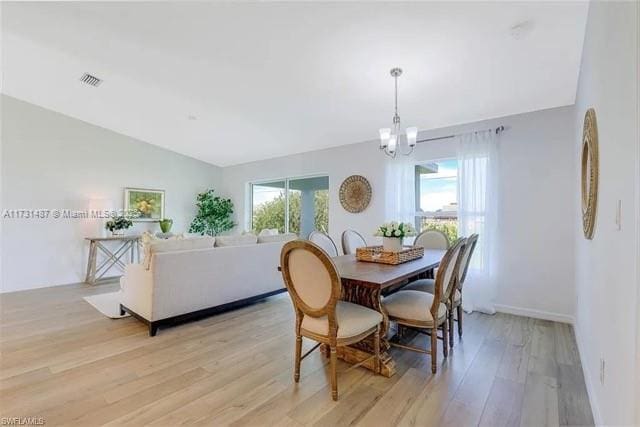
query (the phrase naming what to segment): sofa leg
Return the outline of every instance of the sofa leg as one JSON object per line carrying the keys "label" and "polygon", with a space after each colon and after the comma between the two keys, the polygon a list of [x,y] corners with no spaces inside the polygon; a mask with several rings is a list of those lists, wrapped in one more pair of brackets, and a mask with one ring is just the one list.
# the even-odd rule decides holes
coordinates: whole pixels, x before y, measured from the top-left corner
{"label": "sofa leg", "polygon": [[154,335],[155,337],[158,329],[158,326],[152,322],[149,325],[149,336],[153,337]]}
{"label": "sofa leg", "polygon": [[120,312],[120,316],[124,316],[126,313],[126,311],[124,309],[122,305],[120,305],[119,312]]}

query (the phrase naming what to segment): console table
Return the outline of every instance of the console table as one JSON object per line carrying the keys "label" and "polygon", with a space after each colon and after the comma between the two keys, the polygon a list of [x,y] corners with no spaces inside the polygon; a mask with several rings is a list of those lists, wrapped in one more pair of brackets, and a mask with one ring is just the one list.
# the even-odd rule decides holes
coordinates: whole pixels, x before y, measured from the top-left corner
{"label": "console table", "polygon": [[[139,262],[139,245],[140,235],[126,235],[124,236],[96,237],[89,237],[85,238],[90,244],[85,282],[89,284],[94,285],[103,277],[105,273],[113,267],[117,266],[124,270],[126,258],[125,255],[129,254],[129,262],[132,263],[137,258]],[[117,242],[121,244],[113,251],[103,243],[106,242]],[[106,257],[98,266],[98,252],[102,253]]]}

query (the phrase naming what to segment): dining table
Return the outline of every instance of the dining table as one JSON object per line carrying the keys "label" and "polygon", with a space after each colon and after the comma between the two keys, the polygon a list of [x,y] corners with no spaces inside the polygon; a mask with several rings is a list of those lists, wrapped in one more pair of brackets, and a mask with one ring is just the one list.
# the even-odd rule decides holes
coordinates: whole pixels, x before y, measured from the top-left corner
{"label": "dining table", "polygon": [[[358,261],[354,255],[345,255],[332,258],[341,279],[342,287],[341,300],[365,306],[380,312],[383,317],[383,325],[381,329],[381,375],[391,378],[395,373],[395,363],[389,352],[390,345],[388,340],[389,328],[389,319],[382,304],[383,294],[402,286],[412,280],[423,278],[433,277],[433,272],[438,266],[446,251],[434,249],[425,249],[423,257],[397,265]],[[353,345],[338,348],[338,357],[350,364],[358,364],[374,371],[374,341],[372,336]]]}

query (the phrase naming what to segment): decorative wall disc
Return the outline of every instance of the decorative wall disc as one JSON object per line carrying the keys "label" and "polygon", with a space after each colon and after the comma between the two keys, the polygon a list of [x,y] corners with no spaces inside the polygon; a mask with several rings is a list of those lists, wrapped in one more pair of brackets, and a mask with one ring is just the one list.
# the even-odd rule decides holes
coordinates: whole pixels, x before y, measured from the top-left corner
{"label": "decorative wall disc", "polygon": [[597,129],[596,114],[594,109],[590,107],[585,114],[583,129],[583,133],[581,157],[581,190],[583,230],[585,238],[589,239],[593,238],[596,217],[599,175],[598,133]]}
{"label": "decorative wall disc", "polygon": [[358,175],[352,175],[344,180],[340,187],[339,193],[339,197],[341,204],[346,211],[353,213],[358,213],[364,211],[370,203],[372,192],[371,185],[365,177]]}

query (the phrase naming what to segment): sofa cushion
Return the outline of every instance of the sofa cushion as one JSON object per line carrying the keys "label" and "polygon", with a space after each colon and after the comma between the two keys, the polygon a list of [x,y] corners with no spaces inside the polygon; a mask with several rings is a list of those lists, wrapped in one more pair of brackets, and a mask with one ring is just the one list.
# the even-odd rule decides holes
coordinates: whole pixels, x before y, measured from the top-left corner
{"label": "sofa cushion", "polygon": [[162,239],[150,239],[144,248],[145,254],[143,263],[146,269],[149,269],[151,260],[152,254],[158,253],[210,248],[214,247],[216,239],[210,236],[198,236],[198,237]]}
{"label": "sofa cushion", "polygon": [[275,228],[271,229],[264,229],[259,232],[258,237],[263,236],[271,236],[278,235],[279,233],[278,229]]}
{"label": "sofa cushion", "polygon": [[255,244],[257,243],[257,236],[250,234],[245,234],[243,235],[221,236],[216,237],[215,246],[218,247],[222,247],[235,246]]}
{"label": "sofa cushion", "polygon": [[257,243],[266,243],[281,242],[285,242],[297,239],[297,235],[294,233],[286,233],[284,234],[270,235],[262,236],[258,236]]}

